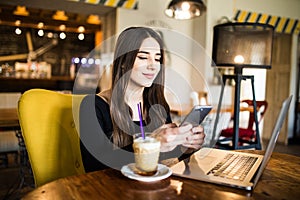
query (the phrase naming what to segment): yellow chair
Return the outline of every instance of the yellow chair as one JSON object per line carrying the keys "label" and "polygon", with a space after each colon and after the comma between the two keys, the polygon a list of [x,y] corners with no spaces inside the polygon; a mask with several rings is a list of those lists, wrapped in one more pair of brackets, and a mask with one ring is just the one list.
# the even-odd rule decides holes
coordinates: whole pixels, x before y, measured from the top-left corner
{"label": "yellow chair", "polygon": [[41,89],[32,89],[25,92],[21,97],[18,104],[18,112],[22,134],[28,154],[29,159],[33,173],[36,188],[37,187],[56,179],[68,176],[81,174],[85,173],[82,161],[80,149],[80,142],[78,133],[79,115],[79,108],[83,95],[64,94],[53,91]]}

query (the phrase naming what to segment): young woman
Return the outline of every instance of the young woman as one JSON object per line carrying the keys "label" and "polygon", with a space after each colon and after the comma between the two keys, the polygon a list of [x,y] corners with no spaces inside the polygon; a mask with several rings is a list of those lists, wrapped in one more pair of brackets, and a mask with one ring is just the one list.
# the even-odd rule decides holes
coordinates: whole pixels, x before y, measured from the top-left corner
{"label": "young woman", "polygon": [[178,127],[171,122],[169,106],[164,96],[165,63],[163,41],[158,33],[151,28],[143,27],[130,27],[123,31],[118,37],[115,49],[114,56],[112,76],[112,86],[110,90],[101,92],[96,95],[89,95],[84,98],[81,104],[80,113],[80,128],[81,148],[82,158],[86,172],[103,169],[109,167],[119,168],[123,165],[134,161],[132,146],[133,140],[132,134],[140,132],[138,105],[141,102],[142,108],[143,124],[145,131],[156,135],[159,139],[161,143],[161,151],[160,160],[175,157],[182,159],[184,155],[200,149],[205,137],[202,127],[193,127],[189,125]]}

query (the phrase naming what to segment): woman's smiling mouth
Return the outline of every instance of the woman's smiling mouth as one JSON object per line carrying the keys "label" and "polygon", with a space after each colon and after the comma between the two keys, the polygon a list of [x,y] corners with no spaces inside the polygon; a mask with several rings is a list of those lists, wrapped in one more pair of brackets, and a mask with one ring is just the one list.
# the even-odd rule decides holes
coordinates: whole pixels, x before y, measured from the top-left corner
{"label": "woman's smiling mouth", "polygon": [[152,78],[156,75],[154,74],[150,73],[152,74],[148,73],[143,73],[144,76],[148,79],[154,79]]}

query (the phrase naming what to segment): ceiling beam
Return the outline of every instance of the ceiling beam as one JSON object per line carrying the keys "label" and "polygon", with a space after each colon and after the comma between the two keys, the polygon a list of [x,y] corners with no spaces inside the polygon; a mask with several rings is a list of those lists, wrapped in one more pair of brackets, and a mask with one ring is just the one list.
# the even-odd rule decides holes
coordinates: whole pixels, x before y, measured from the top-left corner
{"label": "ceiling beam", "polygon": [[49,1],[43,0],[45,1],[37,0],[8,0],[6,1],[2,1],[1,4],[11,5],[15,6],[19,5],[28,7],[29,8],[33,8],[49,10],[63,10],[67,12],[86,14],[95,14],[100,16],[104,16],[116,9],[117,8],[101,5],[88,4],[83,2],[74,2],[66,0],[47,0]]}

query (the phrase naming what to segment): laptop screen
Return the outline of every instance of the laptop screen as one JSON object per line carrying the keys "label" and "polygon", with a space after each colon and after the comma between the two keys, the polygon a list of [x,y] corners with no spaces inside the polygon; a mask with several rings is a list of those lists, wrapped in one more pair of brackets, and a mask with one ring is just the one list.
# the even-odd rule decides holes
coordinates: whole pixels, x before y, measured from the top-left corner
{"label": "laptop screen", "polygon": [[282,107],[279,114],[275,125],[269,142],[267,147],[265,153],[263,160],[255,178],[253,182],[254,183],[253,187],[255,187],[258,181],[268,162],[270,158],[275,147],[276,142],[278,137],[285,118],[288,112],[289,108],[293,95],[291,95],[283,102]]}

